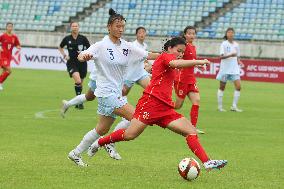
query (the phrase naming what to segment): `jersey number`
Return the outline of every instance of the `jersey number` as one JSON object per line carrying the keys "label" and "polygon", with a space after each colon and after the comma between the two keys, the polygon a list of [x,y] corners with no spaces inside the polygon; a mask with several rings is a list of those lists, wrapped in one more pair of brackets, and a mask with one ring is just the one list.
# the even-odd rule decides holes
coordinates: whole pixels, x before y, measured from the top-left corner
{"label": "jersey number", "polygon": [[113,60],[114,60],[114,57],[113,52],[115,52],[111,49],[107,48],[108,51],[110,55],[110,59]]}

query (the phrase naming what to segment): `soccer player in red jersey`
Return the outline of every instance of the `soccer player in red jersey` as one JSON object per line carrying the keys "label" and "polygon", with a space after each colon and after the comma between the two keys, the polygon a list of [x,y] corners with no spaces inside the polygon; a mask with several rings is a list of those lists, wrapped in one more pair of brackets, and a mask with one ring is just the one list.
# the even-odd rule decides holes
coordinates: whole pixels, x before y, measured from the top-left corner
{"label": "soccer player in red jersey", "polygon": [[[192,103],[192,105],[190,113],[191,122],[194,127],[196,127],[197,122],[198,118],[199,108],[200,97],[196,79],[194,75],[194,66],[191,67],[183,68],[177,70],[174,85],[176,96],[175,109],[180,109],[182,106],[186,97],[187,96]],[[191,26],[188,26],[184,29],[183,34],[184,39],[185,38],[186,42],[186,46],[184,54],[183,59],[188,60],[195,60],[197,59],[196,52],[196,48],[193,43],[196,37],[196,31],[195,27]],[[204,134],[204,132],[200,130],[196,130],[201,134]]]}
{"label": "soccer player in red jersey", "polygon": [[19,49],[21,48],[20,43],[18,37],[14,34],[13,33],[13,23],[9,22],[6,25],[6,32],[1,35],[0,36],[0,68],[4,69],[3,70],[2,74],[0,76],[0,91],[3,90],[3,86],[2,85],[3,83],[11,73],[11,70],[10,63],[12,59],[12,51],[14,47],[18,48]]}
{"label": "soccer player in red jersey", "polygon": [[177,37],[166,43],[168,48],[167,52],[162,53],[155,61],[153,65],[152,76],[151,82],[144,91],[142,96],[138,102],[132,119],[130,125],[127,129],[120,129],[106,136],[99,139],[92,144],[88,151],[88,156],[93,156],[98,150],[98,148],[107,144],[122,141],[127,141],[132,140],[139,136],[147,127],[147,125],[151,125],[155,124],[163,128],[167,128],[172,131],[185,137],[187,142],[188,146],[192,151],[202,162],[207,170],[215,169],[219,169],[223,167],[227,164],[227,160],[210,160],[205,151],[199,142],[196,129],[186,118],[174,110],[174,104],[172,100],[172,91],[175,74],[175,68],[180,68],[198,65],[208,64],[209,60],[177,60],[183,57],[183,54],[186,47],[184,39]]}

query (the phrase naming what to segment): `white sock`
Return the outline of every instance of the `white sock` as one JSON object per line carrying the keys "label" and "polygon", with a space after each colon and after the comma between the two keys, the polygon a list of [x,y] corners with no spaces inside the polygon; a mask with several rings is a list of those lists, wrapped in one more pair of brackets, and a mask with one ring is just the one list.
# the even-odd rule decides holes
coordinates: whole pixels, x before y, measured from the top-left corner
{"label": "white sock", "polygon": [[222,104],[223,100],[223,97],[224,91],[223,91],[219,89],[218,90],[217,94],[218,108],[223,108],[223,104],[222,106],[223,102]]}
{"label": "white sock", "polygon": [[74,152],[79,155],[88,149],[90,145],[91,146],[98,138],[99,140],[100,135],[97,133],[95,129],[94,129],[90,131],[83,137],[83,138],[79,145],[74,149]]}
{"label": "white sock", "polygon": [[68,101],[67,104],[69,107],[72,106],[84,103],[86,100],[85,94],[80,94],[82,95],[79,95]]}
{"label": "white sock", "polygon": [[233,104],[232,105],[234,108],[238,106],[237,105],[240,95],[240,91],[235,90],[234,93]]}
{"label": "white sock", "polygon": [[129,127],[130,123],[131,122],[123,118],[122,119],[116,126],[114,130],[115,131],[119,130],[120,129],[125,129]]}

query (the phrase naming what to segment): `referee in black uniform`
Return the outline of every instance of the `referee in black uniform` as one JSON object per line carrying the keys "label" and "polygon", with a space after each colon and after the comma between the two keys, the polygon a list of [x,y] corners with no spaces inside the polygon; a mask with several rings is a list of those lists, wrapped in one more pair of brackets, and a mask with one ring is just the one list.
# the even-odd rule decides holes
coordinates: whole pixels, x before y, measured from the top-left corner
{"label": "referee in black uniform", "polygon": [[[87,74],[87,62],[79,62],[77,58],[78,54],[82,51],[85,50],[90,47],[90,44],[88,40],[85,36],[79,34],[79,25],[77,22],[73,22],[70,24],[71,30],[71,35],[66,36],[61,42],[59,48],[60,53],[61,53],[65,60],[67,60],[67,70],[70,76],[74,79],[75,85],[75,91],[76,95],[80,95],[82,91],[82,85],[83,81]],[[81,105],[76,105],[76,108],[80,109],[84,109],[83,104],[79,104]],[[68,51],[68,55],[66,55],[63,48],[67,46]]]}

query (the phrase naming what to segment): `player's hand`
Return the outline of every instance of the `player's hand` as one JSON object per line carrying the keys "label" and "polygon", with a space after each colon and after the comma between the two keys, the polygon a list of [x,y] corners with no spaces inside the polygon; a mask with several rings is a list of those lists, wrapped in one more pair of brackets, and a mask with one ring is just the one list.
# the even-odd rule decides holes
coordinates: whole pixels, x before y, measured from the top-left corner
{"label": "player's hand", "polygon": [[200,70],[202,72],[206,70],[206,64],[202,65],[198,65],[196,66],[198,70]]}
{"label": "player's hand", "polygon": [[67,62],[70,58],[69,55],[65,55],[64,58]]}
{"label": "player's hand", "polygon": [[4,51],[3,50],[0,46],[0,52]]}
{"label": "player's hand", "polygon": [[82,54],[79,54],[78,59],[80,61],[88,61],[92,59],[93,57],[93,55],[88,53],[83,53],[85,54],[80,53]]}
{"label": "player's hand", "polygon": [[206,65],[211,64],[209,63],[211,62],[206,59],[205,59],[201,61],[201,65]]}
{"label": "player's hand", "polygon": [[238,61],[239,66],[242,68],[245,66],[242,61]]}
{"label": "player's hand", "polygon": [[236,57],[237,55],[237,53],[235,52],[233,53],[231,53],[230,56],[232,57]]}

